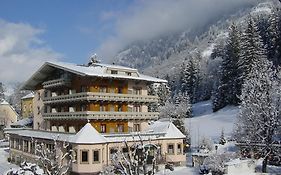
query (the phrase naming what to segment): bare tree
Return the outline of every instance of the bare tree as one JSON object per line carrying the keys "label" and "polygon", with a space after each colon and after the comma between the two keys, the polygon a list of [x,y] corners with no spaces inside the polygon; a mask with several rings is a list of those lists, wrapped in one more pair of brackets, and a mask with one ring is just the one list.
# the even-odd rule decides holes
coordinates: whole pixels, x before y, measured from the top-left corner
{"label": "bare tree", "polygon": [[69,143],[65,141],[61,142],[58,142],[58,141],[54,139],[54,144],[50,146],[52,147],[47,148],[46,144],[40,143],[35,142],[35,152],[38,157],[39,164],[41,165],[46,175],[64,175],[68,173],[72,163],[74,162],[74,153],[72,149],[70,147]]}
{"label": "bare tree", "polygon": [[[103,174],[119,174],[128,175],[151,174],[155,174],[156,170],[156,161],[158,156],[158,152],[159,148],[156,145],[152,144],[145,144],[139,135],[139,142],[135,141],[133,145],[129,146],[128,142],[124,140],[125,148],[126,149],[115,151],[117,152],[113,154],[112,159],[112,165],[108,167],[105,167]],[[126,152],[123,151],[126,150]]]}

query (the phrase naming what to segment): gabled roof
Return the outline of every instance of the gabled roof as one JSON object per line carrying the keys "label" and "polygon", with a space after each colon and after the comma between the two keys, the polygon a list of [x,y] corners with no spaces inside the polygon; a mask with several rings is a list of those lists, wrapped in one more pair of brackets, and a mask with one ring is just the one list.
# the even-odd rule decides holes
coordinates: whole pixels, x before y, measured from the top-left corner
{"label": "gabled roof", "polygon": [[106,143],[107,141],[104,136],[103,136],[89,123],[88,123],[70,140],[71,143],[84,144],[89,144],[102,143]]}
{"label": "gabled roof", "polygon": [[34,98],[34,93],[30,93],[21,98],[23,101],[23,99],[27,99]]}
{"label": "gabled roof", "polygon": [[2,102],[0,99],[0,105],[10,105],[6,100],[2,100]]}
{"label": "gabled roof", "polygon": [[[161,83],[165,83],[168,81],[161,79],[152,77],[144,75],[138,73],[136,69],[121,66],[105,64],[95,63],[89,66],[73,64],[74,63],[56,62],[45,62],[32,76],[22,87],[21,89],[32,90],[34,90],[36,85],[43,82],[53,70],[58,69],[73,73],[82,76],[100,77],[107,78],[112,78],[127,79],[145,81],[150,82]],[[137,76],[132,76],[120,74],[111,74],[107,72],[108,69],[113,70],[117,69],[127,71],[133,72],[137,73]]]}
{"label": "gabled roof", "polygon": [[160,133],[164,133],[164,135],[163,137],[168,139],[169,138],[184,138],[186,137],[172,122],[168,121],[157,121],[155,122],[149,126],[148,131],[149,132]]}

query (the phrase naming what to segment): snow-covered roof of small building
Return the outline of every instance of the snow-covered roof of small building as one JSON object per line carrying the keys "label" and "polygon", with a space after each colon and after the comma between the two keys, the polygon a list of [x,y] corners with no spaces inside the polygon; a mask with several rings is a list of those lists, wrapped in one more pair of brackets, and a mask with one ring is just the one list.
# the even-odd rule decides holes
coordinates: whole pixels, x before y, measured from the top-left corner
{"label": "snow-covered roof of small building", "polygon": [[13,134],[17,135],[21,137],[27,137],[37,139],[35,138],[42,139],[54,140],[63,141],[68,141],[75,135],[71,133],[54,132],[38,130],[27,129],[21,128],[8,128],[3,131],[7,134]]}
{"label": "snow-covered roof of small building", "polygon": [[10,125],[13,126],[23,126],[21,127],[26,126],[27,126],[33,123],[33,118],[25,118],[23,119],[18,121]]}
{"label": "snow-covered roof of small building", "polygon": [[[58,69],[73,73],[82,76],[100,77],[107,78],[112,78],[127,79],[143,81],[159,83],[166,83],[167,81],[165,80],[149,76],[143,75],[137,72],[137,69],[130,68],[116,65],[103,64],[97,63],[93,63],[91,66],[72,64],[74,63],[56,62],[45,62],[32,76],[30,79],[25,82],[25,84],[20,88],[23,89],[30,90],[34,90],[35,86],[44,81],[49,75],[49,73],[56,69]],[[124,73],[120,74],[111,74],[109,71],[112,70],[117,70],[124,71]],[[135,76],[125,74],[125,72],[130,72],[135,74]]]}
{"label": "snow-covered roof of small building", "polygon": [[0,105],[10,105],[6,100],[2,100],[1,102],[0,100]]}
{"label": "snow-covered roof of small building", "polygon": [[32,93],[34,92],[30,93],[21,98],[23,101],[23,99],[27,99],[34,98],[34,93]]}
{"label": "snow-covered roof of small building", "polygon": [[71,143],[84,144],[89,144],[102,143],[106,143],[107,141],[104,136],[103,136],[89,123],[88,123],[70,140]]}
{"label": "snow-covered roof of small building", "polygon": [[186,137],[172,122],[168,121],[157,121],[155,122],[149,126],[148,131],[148,132],[161,133],[165,133],[164,138],[184,138]]}

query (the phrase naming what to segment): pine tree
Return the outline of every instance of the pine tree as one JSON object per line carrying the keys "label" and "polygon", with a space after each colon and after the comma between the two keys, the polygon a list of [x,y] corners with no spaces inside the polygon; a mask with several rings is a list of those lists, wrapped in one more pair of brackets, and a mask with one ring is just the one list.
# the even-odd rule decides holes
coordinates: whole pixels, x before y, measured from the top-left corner
{"label": "pine tree", "polygon": [[[157,94],[156,89],[156,85],[154,84],[150,84],[148,87],[148,95],[156,96]],[[150,103],[148,106],[148,111],[151,112],[157,112],[159,107],[157,102],[153,103]]]}
{"label": "pine tree", "polygon": [[196,98],[197,98],[196,94],[196,90],[198,90],[199,80],[199,63],[198,59],[200,59],[200,57],[195,57],[197,58],[190,57],[192,58],[186,59],[186,60],[182,65],[180,78],[181,80],[180,85],[181,83],[181,93],[186,93],[188,94],[190,98],[192,103],[196,102]]}
{"label": "pine tree", "polygon": [[241,79],[242,85],[251,71],[253,64],[259,60],[256,60],[262,57],[265,56],[266,50],[265,52],[265,47],[262,40],[260,35],[259,34],[258,28],[256,23],[252,17],[249,17],[248,21],[247,22],[247,27],[244,33],[242,34],[241,39],[241,50],[239,60],[239,70],[241,73]]}
{"label": "pine tree", "polygon": [[159,98],[158,103],[159,106],[165,106],[166,101],[169,99],[170,95],[170,90],[166,83],[162,83],[160,84],[159,84],[157,88],[156,93]]}
{"label": "pine tree", "polygon": [[269,18],[269,26],[267,32],[268,33],[267,38],[267,42],[266,42],[268,53],[268,59],[272,61],[274,66],[276,67],[280,65],[281,63],[281,34],[280,29],[281,31],[280,17],[280,13],[279,9],[274,8],[273,7],[272,12]]}
{"label": "pine tree", "polygon": [[238,95],[239,96],[241,92],[241,80],[240,82],[241,73],[238,68],[239,68],[240,43],[240,33],[235,24],[232,24],[229,30],[229,36],[225,46],[225,51],[223,55],[222,56],[223,62],[222,60],[221,71],[221,78],[219,82],[219,86],[217,90],[213,99],[213,110],[216,111],[226,106],[227,105],[238,105],[239,101]]}
{"label": "pine tree", "polygon": [[277,77],[276,72],[272,70],[272,63],[267,60],[267,58],[260,56],[253,64],[246,81],[244,81],[241,98],[241,109],[237,124],[236,132],[235,136],[238,143],[244,143],[248,145],[248,149],[251,149],[258,144],[260,147],[259,152],[264,158],[262,169],[263,172],[266,172],[266,168],[268,161],[269,156],[275,150],[273,146],[274,140],[280,134],[277,129],[280,125],[279,111],[280,95],[280,84],[275,77]]}
{"label": "pine tree", "polygon": [[224,134],[224,129],[222,129],[220,138],[219,143],[219,144],[223,145],[227,142],[226,141]]}

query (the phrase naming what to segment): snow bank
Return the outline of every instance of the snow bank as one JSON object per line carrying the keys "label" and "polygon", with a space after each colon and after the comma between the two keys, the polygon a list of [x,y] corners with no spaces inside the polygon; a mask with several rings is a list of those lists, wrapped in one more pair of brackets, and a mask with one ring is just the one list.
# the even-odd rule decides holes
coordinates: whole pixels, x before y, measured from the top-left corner
{"label": "snow bank", "polygon": [[198,145],[198,140],[201,140],[202,137],[205,137],[210,138],[216,140],[220,137],[222,129],[224,130],[224,133],[226,137],[231,135],[235,123],[239,112],[239,108],[234,106],[228,106],[214,113],[212,111],[212,106],[211,101],[203,101],[205,102],[200,102],[193,105],[193,118],[187,118],[185,121],[185,125],[186,127],[191,129],[191,142],[194,146]]}

